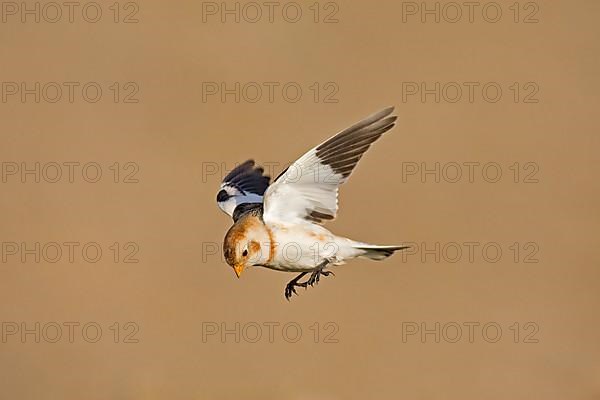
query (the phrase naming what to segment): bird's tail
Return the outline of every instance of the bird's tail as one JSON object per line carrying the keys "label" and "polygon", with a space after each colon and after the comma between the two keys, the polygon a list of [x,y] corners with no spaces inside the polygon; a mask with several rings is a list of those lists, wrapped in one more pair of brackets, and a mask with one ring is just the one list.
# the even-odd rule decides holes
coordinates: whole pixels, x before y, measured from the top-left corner
{"label": "bird's tail", "polygon": [[372,260],[382,260],[387,258],[392,255],[395,251],[402,250],[409,248],[411,246],[392,246],[370,245],[361,243],[354,246],[353,247],[359,250],[363,250],[365,252],[359,256],[368,258]]}

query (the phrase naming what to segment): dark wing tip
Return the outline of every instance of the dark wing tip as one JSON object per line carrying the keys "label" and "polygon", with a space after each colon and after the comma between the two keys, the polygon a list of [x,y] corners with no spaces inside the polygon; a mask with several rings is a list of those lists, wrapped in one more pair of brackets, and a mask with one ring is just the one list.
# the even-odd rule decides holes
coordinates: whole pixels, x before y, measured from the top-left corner
{"label": "dark wing tip", "polygon": [[254,167],[255,163],[254,159],[249,159],[235,167],[234,169],[229,172],[223,180],[223,182],[227,182],[231,181],[234,177],[246,171],[250,170]]}
{"label": "dark wing tip", "polygon": [[395,108],[394,106],[389,106],[379,111],[372,114],[365,118],[357,124],[355,125],[363,125],[363,126],[372,124],[372,123],[380,120],[392,114]]}
{"label": "dark wing tip", "polygon": [[387,131],[394,127],[397,116],[390,116],[395,107],[388,107],[364,119],[336,135],[320,145],[316,149],[316,156],[320,159],[322,163],[331,167],[335,173],[339,174],[346,178],[350,175],[352,171],[371,144],[381,137]]}
{"label": "dark wing tip", "polygon": [[255,167],[255,163],[254,160],[250,159],[241,164],[236,167],[223,179],[223,183],[234,187],[243,192],[250,192],[256,194],[263,195],[270,183],[270,176],[264,174],[264,169],[261,167]]}
{"label": "dark wing tip", "polygon": [[382,116],[384,117],[391,114],[395,109],[395,106],[389,106],[378,112],[384,115]]}

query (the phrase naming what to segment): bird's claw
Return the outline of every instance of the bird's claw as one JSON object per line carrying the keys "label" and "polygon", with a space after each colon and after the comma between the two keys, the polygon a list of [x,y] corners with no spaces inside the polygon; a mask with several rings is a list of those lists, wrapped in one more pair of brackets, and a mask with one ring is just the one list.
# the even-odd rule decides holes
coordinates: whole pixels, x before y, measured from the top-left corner
{"label": "bird's claw", "polygon": [[310,285],[311,287],[315,285],[313,284],[318,284],[321,275],[326,276],[332,275],[335,276],[335,274],[331,271],[325,271],[322,269],[318,269],[313,272],[310,277],[306,283]]}
{"label": "bird's claw", "polygon": [[297,293],[295,289],[294,286],[289,283],[286,286],[284,294],[286,299],[289,301],[290,297],[291,299],[292,293],[298,294]]}
{"label": "bird's claw", "polygon": [[299,295],[294,287],[302,287],[306,290],[309,285],[312,287],[320,281],[320,276],[323,275],[323,276],[336,275],[331,271],[323,271],[328,262],[325,262],[312,272],[310,277],[307,281],[299,283],[299,281],[307,272],[301,274],[287,284],[284,292],[285,298],[289,301],[293,294]]}
{"label": "bird's claw", "polygon": [[289,301],[292,295],[293,294],[299,295],[298,294],[296,290],[295,287],[304,287],[306,290],[307,284],[306,282],[301,283],[297,282],[306,274],[306,272],[301,274],[287,284],[285,288],[284,294],[286,299]]}

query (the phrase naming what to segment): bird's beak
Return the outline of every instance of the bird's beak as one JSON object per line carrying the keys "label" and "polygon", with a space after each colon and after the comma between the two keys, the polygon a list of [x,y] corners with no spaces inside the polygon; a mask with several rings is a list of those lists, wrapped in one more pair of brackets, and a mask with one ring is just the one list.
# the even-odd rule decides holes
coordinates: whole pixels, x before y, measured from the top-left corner
{"label": "bird's beak", "polygon": [[242,264],[237,264],[233,267],[237,277],[240,278],[241,275],[244,269],[244,265]]}

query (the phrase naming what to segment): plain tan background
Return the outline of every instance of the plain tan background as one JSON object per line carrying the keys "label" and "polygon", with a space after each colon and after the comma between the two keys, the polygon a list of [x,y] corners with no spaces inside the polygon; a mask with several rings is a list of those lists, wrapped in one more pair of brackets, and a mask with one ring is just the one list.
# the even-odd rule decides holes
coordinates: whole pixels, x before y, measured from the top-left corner
{"label": "plain tan background", "polygon": [[[274,23],[221,23],[215,16],[202,23],[202,2],[144,1],[139,4],[138,24],[114,24],[106,1],[102,21],[88,24],[77,14],[74,23],[20,23],[17,16],[0,25],[0,75],[3,82],[97,82],[105,89],[101,101],[21,102],[16,96],[0,104],[1,162],[98,162],[104,173],[101,182],[22,183],[12,175],[2,186],[0,235],[2,242],[98,242],[104,258],[95,264],[81,260],[37,263],[12,256],[0,265],[0,319],[4,324],[97,323],[104,331],[98,343],[87,343],[79,332],[71,344],[64,336],[56,343],[10,334],[0,345],[1,397],[19,399],[156,399],[160,398],[387,399],[591,399],[600,397],[599,280],[597,249],[598,205],[598,1],[539,1],[538,24],[513,23],[508,1],[498,2],[505,12],[499,23],[486,23],[477,12],[473,23],[420,23],[418,15],[402,23],[402,1],[339,2],[338,23],[314,23],[306,2],[300,23],[288,23],[276,14]],[[496,242],[505,250],[499,263],[462,259],[455,263],[396,256],[384,262],[354,261],[288,303],[283,297],[283,286],[293,276],[261,269],[249,270],[239,281],[218,255],[207,255],[202,244],[220,243],[231,222],[214,205],[220,174],[206,176],[206,168],[225,163],[225,170],[250,157],[260,162],[277,163],[276,172],[328,136],[388,104],[397,106],[398,126],[371,149],[341,193],[339,219],[327,226],[339,234],[374,243]],[[401,162],[470,162],[499,162],[505,174],[500,182],[421,183],[416,177],[401,181]],[[402,101],[402,82],[471,82],[498,82],[505,91],[501,102]],[[217,95],[202,101],[202,82],[297,82],[305,91],[301,101],[220,101]],[[479,332],[471,344],[464,336],[456,343],[416,335],[402,341],[402,323],[496,323],[504,330],[498,343],[488,343]],[[304,330],[300,341],[289,344],[278,329],[271,344],[264,334],[256,344],[215,335],[202,342],[202,328],[207,324],[296,323]],[[508,165],[531,162],[539,165],[538,184],[512,183]],[[536,104],[514,103],[508,85],[535,81],[540,88]],[[115,263],[108,247],[113,243],[137,242],[139,264]],[[113,103],[109,85],[134,81],[139,87],[136,104]],[[507,247],[514,243],[536,242],[538,263],[515,263]],[[136,162],[138,183],[112,183],[110,164]],[[110,325],[136,322],[138,343],[114,343]],[[336,82],[338,103],[314,102],[309,85]],[[514,343],[511,324],[536,323],[538,343]],[[338,343],[314,343],[311,325],[334,322]]]}

